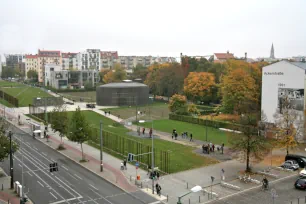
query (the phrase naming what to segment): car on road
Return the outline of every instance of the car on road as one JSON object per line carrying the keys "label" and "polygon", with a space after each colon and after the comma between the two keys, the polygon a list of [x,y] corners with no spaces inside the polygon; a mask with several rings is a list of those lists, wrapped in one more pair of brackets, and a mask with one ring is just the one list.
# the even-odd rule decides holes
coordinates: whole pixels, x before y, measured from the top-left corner
{"label": "car on road", "polygon": [[65,104],[74,105],[74,103],[69,101],[66,101]]}
{"label": "car on road", "polygon": [[95,104],[86,104],[86,107],[89,108],[95,108]]}
{"label": "car on road", "polygon": [[294,188],[306,190],[306,178],[299,178],[295,183],[294,185],[296,187]]}
{"label": "car on road", "polygon": [[284,162],[281,166],[281,167],[285,169],[289,169],[294,170],[294,171],[299,169],[299,167],[298,163],[294,160],[288,160]]}
{"label": "car on road", "polygon": [[300,168],[305,168],[306,166],[306,156],[298,155],[288,154],[287,156],[286,154],[285,161],[290,160],[294,160],[299,164]]}
{"label": "car on road", "polygon": [[302,177],[306,178],[306,168],[304,169],[301,171],[300,171],[299,175]]}

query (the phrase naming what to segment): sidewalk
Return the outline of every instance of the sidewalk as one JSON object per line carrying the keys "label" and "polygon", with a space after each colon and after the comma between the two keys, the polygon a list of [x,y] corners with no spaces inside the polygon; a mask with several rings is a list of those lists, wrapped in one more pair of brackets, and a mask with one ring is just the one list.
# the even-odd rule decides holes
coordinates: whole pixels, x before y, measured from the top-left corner
{"label": "sidewalk", "polygon": [[[0,204],[7,204],[9,202],[11,204],[20,204],[20,198],[19,198],[15,195],[14,194],[13,190],[3,190],[5,191],[0,191]],[[30,204],[30,202],[27,202],[27,204]]]}

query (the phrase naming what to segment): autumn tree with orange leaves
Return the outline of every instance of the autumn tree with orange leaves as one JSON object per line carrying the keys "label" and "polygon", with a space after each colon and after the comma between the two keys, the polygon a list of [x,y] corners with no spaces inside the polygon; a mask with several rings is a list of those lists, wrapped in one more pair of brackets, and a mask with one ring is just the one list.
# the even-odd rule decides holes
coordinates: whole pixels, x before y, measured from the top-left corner
{"label": "autumn tree with orange leaves", "polygon": [[221,89],[222,99],[222,104],[224,112],[240,114],[246,112],[244,104],[249,103],[254,105],[259,106],[259,97],[260,91],[259,87],[256,83],[255,79],[245,69],[241,68],[236,68],[229,70],[227,75],[223,77],[220,85]]}
{"label": "autumn tree with orange leaves", "polygon": [[199,100],[205,102],[203,103],[207,103],[213,100],[216,95],[217,91],[216,85],[215,82],[215,78],[214,74],[206,72],[190,72],[186,79],[184,81],[184,91],[188,98],[192,99],[194,101]]}

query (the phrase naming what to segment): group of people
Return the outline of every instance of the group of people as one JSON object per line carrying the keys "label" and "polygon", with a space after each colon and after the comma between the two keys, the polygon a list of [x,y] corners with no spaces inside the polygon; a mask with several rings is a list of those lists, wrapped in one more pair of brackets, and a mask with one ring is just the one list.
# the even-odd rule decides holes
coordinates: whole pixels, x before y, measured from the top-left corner
{"label": "group of people", "polygon": [[[104,111],[105,117],[108,113],[109,116],[111,114],[110,111]],[[118,117],[119,117],[119,116],[118,115]]]}
{"label": "group of people", "polygon": [[211,142],[207,144],[203,144],[202,147],[203,154],[204,153],[210,154],[210,152],[215,152],[215,149],[217,149],[218,153],[220,150],[223,155],[224,145],[224,144],[223,142],[221,146],[217,146],[215,145]]}
{"label": "group of people", "polygon": [[[151,139],[153,133],[153,129],[151,127],[149,130],[149,135]],[[140,128],[138,125],[137,130],[138,136],[140,136]],[[143,127],[142,130],[142,134],[145,135],[145,127]]]}
{"label": "group of people", "polygon": [[[172,139],[173,139],[177,140],[178,134],[176,130],[177,129],[173,129],[172,135]],[[181,137],[182,135],[183,140],[184,138],[187,139],[188,139],[188,132],[182,132]],[[190,141],[193,141],[193,137],[192,133],[190,133],[189,138]]]}

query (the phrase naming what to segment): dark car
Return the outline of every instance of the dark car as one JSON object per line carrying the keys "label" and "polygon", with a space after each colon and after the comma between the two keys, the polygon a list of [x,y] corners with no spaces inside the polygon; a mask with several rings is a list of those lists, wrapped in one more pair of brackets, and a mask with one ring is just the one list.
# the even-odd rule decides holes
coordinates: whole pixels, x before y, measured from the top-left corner
{"label": "dark car", "polygon": [[290,160],[294,160],[298,163],[300,168],[302,168],[306,167],[306,157],[301,155],[297,155],[290,154],[286,155],[285,160],[285,161]]}
{"label": "dark car", "polygon": [[298,163],[294,160],[288,160],[284,162],[281,166],[281,167],[285,169],[289,169],[294,170],[294,171],[299,169],[299,167]]}
{"label": "dark car", "polygon": [[89,108],[95,108],[95,104],[86,104],[86,107]]}
{"label": "dark car", "polygon": [[294,185],[296,187],[294,188],[306,190],[306,178],[299,178],[295,183]]}

